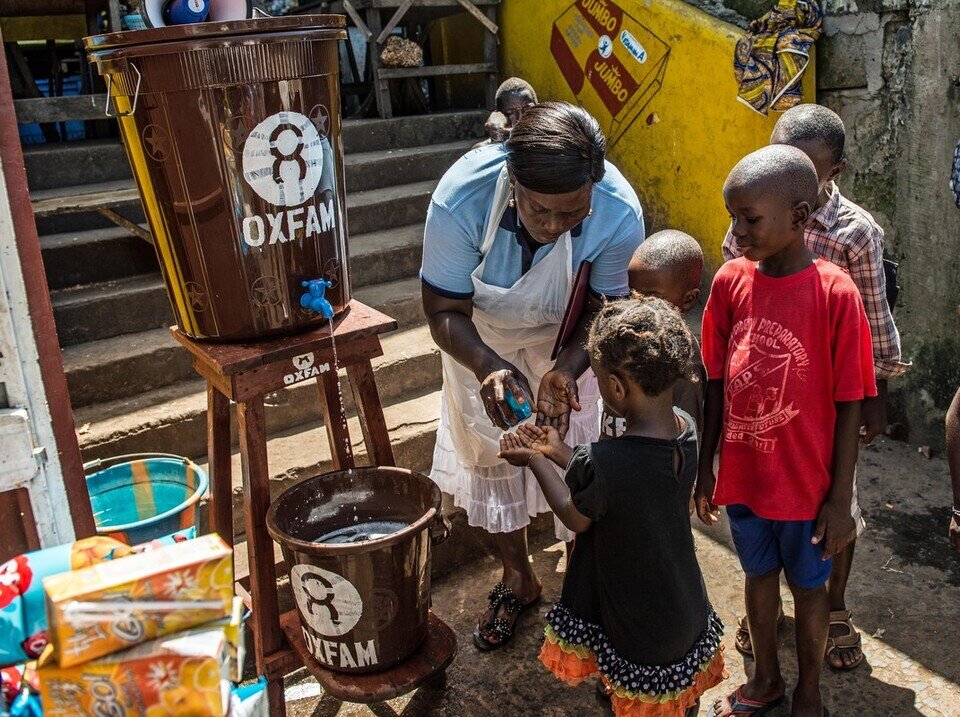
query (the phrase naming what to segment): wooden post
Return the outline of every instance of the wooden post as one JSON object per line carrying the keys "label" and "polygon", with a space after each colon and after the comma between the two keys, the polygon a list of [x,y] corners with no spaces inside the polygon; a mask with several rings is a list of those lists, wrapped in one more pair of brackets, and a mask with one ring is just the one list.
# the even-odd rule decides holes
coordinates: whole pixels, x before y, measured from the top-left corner
{"label": "wooden post", "polygon": [[[497,65],[497,55],[499,38],[497,32],[486,32],[484,35],[483,54],[484,63],[492,63],[495,68]],[[487,107],[491,109],[495,107],[495,96],[498,83],[498,79],[497,75],[494,71],[486,76],[485,89],[485,94]],[[496,6],[485,6],[484,11],[491,24],[496,28]]]}
{"label": "wooden post", "polygon": [[365,361],[347,367],[347,372],[355,400],[357,411],[359,416],[364,439],[372,465],[379,466],[388,466],[395,465],[392,449],[378,390],[370,361]]}
{"label": "wooden post", "polygon": [[[266,446],[266,427],[262,395],[237,405],[237,409],[244,482],[244,507],[250,578],[250,592],[253,609],[254,646],[257,670],[261,675],[266,673],[266,657],[280,650],[282,644],[279,623],[279,613],[273,543],[266,527],[265,518],[270,505],[269,480]],[[268,681],[268,706],[270,717],[285,717],[285,709],[282,679]]]}
{"label": "wooden post", "polygon": [[207,387],[207,425],[208,467],[210,483],[210,494],[209,505],[210,527],[229,545],[233,546],[232,481],[230,439],[230,402],[214,385],[208,382]]}
{"label": "wooden post", "polygon": [[342,397],[335,366],[331,370],[324,373],[318,378],[318,384],[320,389],[321,409],[329,443],[334,470],[345,470],[354,467],[354,460],[345,411],[343,405]]}
{"label": "wooden post", "polygon": [[[374,93],[380,118],[387,119],[393,117],[388,80],[381,78],[380,45],[374,41],[368,41],[369,56],[368,60],[372,75]],[[381,27],[380,10],[375,7],[368,7],[366,11],[367,26],[374,38],[381,34]]]}

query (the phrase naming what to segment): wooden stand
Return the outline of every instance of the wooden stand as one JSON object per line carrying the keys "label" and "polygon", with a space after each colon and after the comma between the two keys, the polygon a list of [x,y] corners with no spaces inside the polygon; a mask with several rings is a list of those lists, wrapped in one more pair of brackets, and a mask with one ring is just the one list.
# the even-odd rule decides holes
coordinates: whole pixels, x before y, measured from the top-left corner
{"label": "wooden stand", "polygon": [[[334,322],[333,336],[329,327],[278,339],[245,344],[198,343],[173,327],[173,337],[192,353],[195,370],[207,381],[208,417],[207,435],[210,482],[210,521],[213,530],[232,545],[233,530],[230,423],[230,401],[236,402],[242,466],[249,573],[249,591],[240,582],[244,575],[236,574],[237,590],[253,613],[254,650],[257,669],[268,680],[269,715],[284,716],[283,676],[305,665],[334,696],[361,702],[381,701],[410,691],[442,671],[452,659],[456,649],[452,631],[431,615],[432,646],[428,659],[410,660],[384,674],[388,680],[410,663],[402,679],[391,683],[399,691],[370,690],[372,675],[333,674],[316,664],[304,649],[296,609],[280,615],[276,583],[278,565],[274,557],[274,546],[264,523],[270,502],[263,395],[306,380],[317,379],[334,471],[355,466],[334,360],[334,339],[339,367],[345,368],[353,392],[367,450],[373,465],[394,465],[392,449],[370,360],[383,354],[378,334],[396,329],[397,321],[354,300]],[[283,634],[291,636],[289,645]]]}
{"label": "wooden stand", "polygon": [[[492,109],[498,81],[497,49],[499,42],[499,28],[496,22],[497,8],[501,0],[336,0],[330,7],[330,12],[346,13],[367,40],[369,51],[367,61],[372,79],[377,108],[381,118],[391,118],[393,114],[389,80],[412,80],[478,74],[485,75],[486,106]],[[432,22],[445,16],[468,11],[485,29],[483,47],[483,62],[464,64],[432,65],[410,68],[388,68],[381,66],[380,55],[384,43],[396,27],[411,24]],[[384,23],[383,17],[390,18]]]}

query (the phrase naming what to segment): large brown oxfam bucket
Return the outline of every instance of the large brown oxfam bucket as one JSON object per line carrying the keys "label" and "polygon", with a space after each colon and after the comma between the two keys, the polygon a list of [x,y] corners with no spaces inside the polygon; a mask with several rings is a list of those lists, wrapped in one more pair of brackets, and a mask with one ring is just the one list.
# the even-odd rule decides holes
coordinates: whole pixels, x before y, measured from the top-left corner
{"label": "large brown oxfam bucket", "polygon": [[431,545],[446,539],[450,527],[441,514],[441,491],[429,478],[402,468],[374,467],[324,474],[288,488],[271,505],[266,520],[269,532],[281,546],[289,571],[291,587],[297,604],[306,645],[317,661],[332,669],[345,672],[372,672],[387,668],[413,653],[426,637],[429,601]]}
{"label": "large brown oxfam bucket", "polygon": [[87,51],[106,80],[108,111],[116,114],[153,237],[176,320],[183,331],[196,338],[236,341],[290,333],[326,322],[322,315],[301,307],[302,283],[320,278],[332,283],[325,292],[334,312],[340,312],[349,301],[338,68],[337,40],[346,37],[342,15],[316,15],[175,26],[141,31],[127,31],[85,38]]}

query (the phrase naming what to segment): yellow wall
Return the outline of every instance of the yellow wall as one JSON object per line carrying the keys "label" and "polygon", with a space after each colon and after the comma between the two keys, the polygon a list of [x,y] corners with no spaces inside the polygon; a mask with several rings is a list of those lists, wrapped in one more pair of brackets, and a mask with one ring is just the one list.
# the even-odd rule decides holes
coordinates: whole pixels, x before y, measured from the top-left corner
{"label": "yellow wall", "polygon": [[[608,95],[606,105],[588,80],[576,96],[560,68],[551,45],[555,22],[562,29],[577,21],[586,41],[571,59],[583,66],[597,46],[571,0],[504,0],[500,13],[502,74],[522,76],[533,84],[541,100],[560,99],[580,103],[599,119],[611,145],[607,156],[632,183],[642,201],[649,232],[668,227],[684,230],[700,241],[712,271],[721,263],[720,245],[729,222],[722,199],[722,184],[728,172],[741,157],[766,143],[778,115],[761,116],[737,100],[737,86],[732,64],[734,46],[743,31],[677,0],[585,0],[605,5],[612,12],[622,9],[624,16],[612,38],[616,41],[620,28],[627,28],[643,47],[645,61],[637,64],[618,44],[614,55],[621,54],[624,74],[636,75],[636,89],[625,91],[632,78],[624,77],[620,96]],[[812,66],[804,77],[804,94],[812,102],[814,83]]]}

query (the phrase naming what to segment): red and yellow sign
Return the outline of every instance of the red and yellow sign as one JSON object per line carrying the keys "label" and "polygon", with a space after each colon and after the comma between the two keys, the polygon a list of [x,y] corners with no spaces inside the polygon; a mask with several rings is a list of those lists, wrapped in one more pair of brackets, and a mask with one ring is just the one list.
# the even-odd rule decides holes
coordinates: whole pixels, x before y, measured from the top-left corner
{"label": "red and yellow sign", "polygon": [[670,51],[670,47],[636,19],[610,0],[577,0],[553,24],[550,46],[553,55],[563,75],[578,101],[603,123],[609,146],[614,145],[636,120],[661,87]]}

